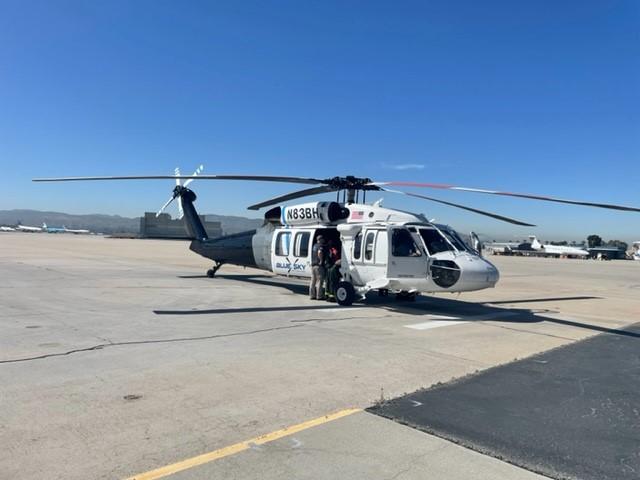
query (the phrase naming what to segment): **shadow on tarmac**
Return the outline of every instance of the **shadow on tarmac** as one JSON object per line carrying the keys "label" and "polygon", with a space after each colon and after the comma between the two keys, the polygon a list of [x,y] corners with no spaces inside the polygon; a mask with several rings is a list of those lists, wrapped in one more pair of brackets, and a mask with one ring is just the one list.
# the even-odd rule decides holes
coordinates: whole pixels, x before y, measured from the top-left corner
{"label": "shadow on tarmac", "polygon": [[333,309],[337,308],[335,304],[322,304],[324,305],[302,306],[285,306],[263,307],[224,308],[214,309],[194,310],[154,310],[154,313],[160,315],[187,315],[210,314],[248,313],[289,311],[301,311],[314,310]]}
{"label": "shadow on tarmac", "polygon": [[[354,304],[354,307],[374,307],[383,308],[389,311],[410,315],[439,315],[451,317],[451,321],[488,321],[517,324],[546,322],[628,337],[640,338],[640,333],[614,328],[609,328],[572,320],[552,318],[543,315],[554,311],[516,308],[500,308],[493,305],[554,301],[568,301],[597,300],[603,297],[587,296],[577,296],[506,300],[486,303],[476,303],[421,295],[416,302],[399,302],[390,297],[367,295],[365,302]],[[285,311],[329,310],[337,308],[347,309],[350,307],[340,307],[335,304],[315,305],[230,308],[223,308],[196,310],[154,310],[157,315],[176,315],[250,313]],[[284,288],[296,294],[304,295],[308,293],[307,282],[296,283],[295,279],[280,279],[267,275],[217,275],[216,278],[272,287]],[[202,278],[207,279],[206,275],[179,276],[188,279]],[[437,319],[442,322],[447,319]]]}
{"label": "shadow on tarmac", "polygon": [[604,297],[590,296],[574,296],[572,297],[552,297],[544,298],[528,299],[506,300],[491,302],[486,302],[495,305],[504,304],[527,303],[541,302],[558,301],[584,300],[597,299],[601,299]]}

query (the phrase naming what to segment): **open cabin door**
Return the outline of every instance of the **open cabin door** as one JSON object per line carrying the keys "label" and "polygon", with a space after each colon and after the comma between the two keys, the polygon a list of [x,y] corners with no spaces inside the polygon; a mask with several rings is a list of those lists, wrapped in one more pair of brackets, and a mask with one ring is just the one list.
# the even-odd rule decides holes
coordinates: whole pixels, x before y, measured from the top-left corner
{"label": "open cabin door", "polygon": [[311,264],[310,260],[312,241],[314,234],[314,229],[278,229],[274,232],[271,248],[271,264],[273,272],[280,275],[302,277],[311,277]]}
{"label": "open cabin door", "polygon": [[387,228],[389,243],[388,249],[389,253],[388,262],[388,270],[387,274],[390,279],[426,279],[428,275],[428,258],[417,233],[411,231],[405,227],[397,226],[389,226]]}
{"label": "open cabin door", "polygon": [[311,272],[312,268],[311,263],[312,248],[318,236],[322,235],[327,243],[331,241],[339,243],[340,237],[336,228],[331,228],[322,227],[318,228],[295,228],[277,229],[274,233],[271,248],[271,268],[273,272],[280,275],[311,278]]}

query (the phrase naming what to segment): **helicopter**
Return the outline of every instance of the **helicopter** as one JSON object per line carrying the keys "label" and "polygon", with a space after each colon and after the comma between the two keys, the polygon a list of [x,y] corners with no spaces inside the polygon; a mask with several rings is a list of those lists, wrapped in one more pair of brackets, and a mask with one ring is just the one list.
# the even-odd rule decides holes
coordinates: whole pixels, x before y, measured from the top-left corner
{"label": "helicopter", "polygon": [[[465,187],[446,184],[407,182],[376,182],[371,179],[353,176],[337,176],[324,179],[284,176],[240,175],[202,175],[202,165],[191,175],[181,175],[178,168],[172,175],[36,178],[33,182],[48,182],[174,179],[176,184],[170,198],[159,211],[158,215],[176,199],[190,239],[190,250],[214,262],[206,274],[213,279],[222,265],[229,264],[266,270],[282,276],[311,278],[311,248],[320,236],[341,246],[340,280],[335,291],[336,302],[344,307],[364,298],[370,291],[378,291],[380,295],[396,294],[398,298],[414,299],[418,293],[465,292],[495,287],[499,279],[499,270],[474,248],[468,245],[453,228],[428,220],[424,215],[383,207],[380,200],[369,204],[365,201],[367,192],[387,192],[421,199],[461,209],[515,225],[531,227],[535,225],[494,213],[416,193],[394,189],[398,187],[409,187],[461,191],[626,211],[640,212],[640,208],[619,205],[569,200],[545,196]],[[300,184],[313,186],[263,201],[248,207],[251,211],[272,206],[264,215],[264,224],[258,229],[210,239],[194,206],[197,196],[188,185],[196,179],[203,180],[253,181]],[[283,206],[283,202],[325,193],[336,193],[336,200]]]}

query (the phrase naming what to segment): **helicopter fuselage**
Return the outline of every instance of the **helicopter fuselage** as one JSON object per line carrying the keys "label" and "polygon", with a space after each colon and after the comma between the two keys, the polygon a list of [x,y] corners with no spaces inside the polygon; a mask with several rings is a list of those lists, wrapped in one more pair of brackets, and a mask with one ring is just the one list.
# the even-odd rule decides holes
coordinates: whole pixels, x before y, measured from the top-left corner
{"label": "helicopter fuselage", "polygon": [[454,230],[447,226],[432,223],[420,215],[382,207],[378,204],[340,204],[336,202],[318,202],[309,204],[274,208],[265,214],[265,224],[256,230],[212,239],[195,239],[190,246],[191,250],[221,265],[227,263],[266,270],[279,275],[304,278],[311,277],[311,249],[319,234],[341,248],[341,277],[353,286],[355,292],[361,296],[372,290],[413,293],[458,292],[478,290],[495,286],[499,278],[498,269],[466,244]]}

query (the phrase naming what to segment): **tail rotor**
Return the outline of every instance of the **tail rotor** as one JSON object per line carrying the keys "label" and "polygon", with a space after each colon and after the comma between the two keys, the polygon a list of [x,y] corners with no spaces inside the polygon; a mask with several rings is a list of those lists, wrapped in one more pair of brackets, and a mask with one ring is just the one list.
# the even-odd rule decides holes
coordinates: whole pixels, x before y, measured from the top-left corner
{"label": "tail rotor", "polygon": [[[191,178],[182,184],[182,180],[178,177],[181,177],[180,170],[177,166],[174,171],[175,177],[176,188],[173,195],[169,199],[159,210],[156,214],[156,217],[159,217],[170,204],[177,198],[177,202],[179,214],[178,219],[182,219],[184,216],[184,212],[182,204],[182,200],[178,192],[180,189],[176,187],[186,187],[193,182],[194,178]],[[195,177],[202,173],[204,166],[200,164],[195,171],[192,176]]]}

